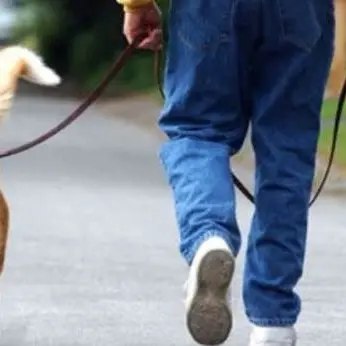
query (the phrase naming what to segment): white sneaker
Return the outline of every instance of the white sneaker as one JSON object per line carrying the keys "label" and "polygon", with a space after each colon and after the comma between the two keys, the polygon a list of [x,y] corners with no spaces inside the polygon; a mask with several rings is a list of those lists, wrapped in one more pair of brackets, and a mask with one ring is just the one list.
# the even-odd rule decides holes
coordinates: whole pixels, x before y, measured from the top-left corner
{"label": "white sneaker", "polygon": [[297,337],[295,329],[292,327],[260,327],[254,326],[250,339],[250,346],[295,346],[297,341]]}
{"label": "white sneaker", "polygon": [[189,276],[186,286],[186,298],[185,303],[187,311],[187,324],[190,334],[197,343],[204,345],[221,345],[228,337],[232,327],[232,317],[229,298],[230,292],[229,288],[233,275],[235,264],[235,260],[226,242],[221,237],[211,237],[203,243],[198,250],[191,265]]}

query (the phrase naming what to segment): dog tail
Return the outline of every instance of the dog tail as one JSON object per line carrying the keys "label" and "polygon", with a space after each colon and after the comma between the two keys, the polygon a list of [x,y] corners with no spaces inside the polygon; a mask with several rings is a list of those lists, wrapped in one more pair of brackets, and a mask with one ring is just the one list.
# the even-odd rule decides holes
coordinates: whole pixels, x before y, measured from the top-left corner
{"label": "dog tail", "polygon": [[32,83],[47,86],[55,86],[61,83],[61,79],[54,70],[50,68],[46,65],[41,57],[33,51],[24,47],[20,46],[11,46],[4,49],[0,54],[0,60],[3,53],[6,58],[8,60],[9,66],[13,65],[12,72],[12,77],[17,79],[22,78]]}
{"label": "dog tail", "polygon": [[54,70],[47,66],[41,57],[31,50],[20,46],[10,46],[0,50],[0,121],[4,119],[7,113],[11,109],[13,98],[14,98],[18,81],[21,78],[35,84],[46,86],[55,86],[61,83],[61,79]]}

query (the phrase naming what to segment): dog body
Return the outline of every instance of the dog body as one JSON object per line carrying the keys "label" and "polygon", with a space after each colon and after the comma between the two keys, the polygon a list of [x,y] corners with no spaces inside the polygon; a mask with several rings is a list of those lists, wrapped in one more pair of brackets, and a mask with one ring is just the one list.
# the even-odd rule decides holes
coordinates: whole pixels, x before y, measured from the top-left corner
{"label": "dog body", "polygon": [[[61,79],[57,74],[45,64],[41,57],[34,52],[21,46],[9,46],[0,50],[0,121],[3,121],[12,105],[17,88],[18,80],[22,78],[32,83],[47,86],[55,86],[61,83]],[[6,199],[0,188],[0,274],[3,272],[8,234],[10,213]]]}

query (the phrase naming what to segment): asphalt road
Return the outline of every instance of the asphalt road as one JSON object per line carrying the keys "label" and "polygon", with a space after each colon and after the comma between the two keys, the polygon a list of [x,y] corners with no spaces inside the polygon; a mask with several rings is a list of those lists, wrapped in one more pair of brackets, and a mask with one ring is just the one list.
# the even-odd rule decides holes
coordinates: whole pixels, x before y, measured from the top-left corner
{"label": "asphalt road", "polygon": [[[7,346],[172,346],[194,346],[184,326],[182,286],[186,278],[187,269],[178,252],[176,227],[171,196],[157,158],[159,140],[149,132],[123,120],[103,114],[95,105],[82,119],[46,144],[22,155],[1,161],[1,184],[11,207],[11,231],[5,272],[0,282],[0,346]],[[299,328],[302,346],[345,346],[346,294],[346,234],[345,197],[324,196],[313,209],[311,215],[309,243],[305,275],[299,287],[304,303]],[[0,146],[6,148],[24,142],[55,124],[74,108],[77,102],[22,96],[17,100],[10,119],[2,129]],[[246,346],[249,328],[243,312],[240,288],[244,247],[238,262],[233,299],[236,320],[234,332],[227,345]],[[239,219],[246,240],[252,207],[239,195]],[[133,109],[129,106],[128,112],[140,113],[142,108]]]}

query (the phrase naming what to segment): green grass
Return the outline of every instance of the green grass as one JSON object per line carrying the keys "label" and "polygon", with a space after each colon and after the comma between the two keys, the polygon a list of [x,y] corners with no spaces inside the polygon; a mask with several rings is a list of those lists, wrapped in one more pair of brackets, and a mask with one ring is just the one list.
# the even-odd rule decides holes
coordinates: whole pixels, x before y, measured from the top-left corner
{"label": "green grass", "polygon": [[[337,107],[337,101],[325,101],[323,106],[322,115],[323,119],[328,121],[324,125],[323,123],[319,144],[319,152],[326,157],[329,155],[332,141],[333,132],[334,120]],[[346,168],[346,120],[345,120],[340,123],[340,127],[335,160],[336,165],[342,168]],[[346,111],[344,106],[343,117],[346,119]]]}

